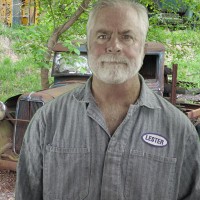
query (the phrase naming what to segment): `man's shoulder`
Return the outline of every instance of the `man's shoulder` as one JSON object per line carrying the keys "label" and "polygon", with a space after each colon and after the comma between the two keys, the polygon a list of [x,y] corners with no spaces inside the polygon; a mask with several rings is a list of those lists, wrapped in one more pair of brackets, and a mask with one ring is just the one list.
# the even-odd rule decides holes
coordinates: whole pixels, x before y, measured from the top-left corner
{"label": "man's shoulder", "polygon": [[185,114],[181,111],[174,105],[168,100],[162,96],[159,95],[154,93],[155,98],[157,103],[162,110],[167,112],[168,113],[179,114],[183,115]]}
{"label": "man's shoulder", "polygon": [[165,118],[166,123],[170,118],[173,119],[173,123],[176,124],[178,123],[191,125],[192,124],[191,122],[185,113],[178,108],[178,107],[174,105],[163,97],[159,95],[155,94],[154,93],[157,102],[161,110],[163,117],[163,118]]}
{"label": "man's shoulder", "polygon": [[158,106],[157,109],[154,110],[154,114],[152,115],[156,118],[155,121],[156,119],[158,124],[159,123],[161,127],[166,128],[169,132],[170,135],[170,131],[168,130],[172,130],[173,136],[172,135],[173,139],[175,135],[179,137],[179,136],[188,138],[189,137],[197,138],[197,133],[195,128],[193,124],[186,114],[177,107],[163,97],[153,92],[154,99]]}
{"label": "man's shoulder", "polygon": [[57,112],[61,112],[62,110],[66,110],[71,107],[72,107],[72,103],[73,105],[78,103],[76,96],[78,94],[82,92],[84,92],[85,86],[85,84],[82,85],[70,91],[66,92],[59,96],[48,102],[43,106],[40,108],[41,112],[48,113]]}

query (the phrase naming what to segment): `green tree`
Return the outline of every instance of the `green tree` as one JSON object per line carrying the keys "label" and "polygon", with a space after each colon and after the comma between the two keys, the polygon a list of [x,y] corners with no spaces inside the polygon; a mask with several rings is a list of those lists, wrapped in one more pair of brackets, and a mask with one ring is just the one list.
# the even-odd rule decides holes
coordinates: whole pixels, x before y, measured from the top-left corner
{"label": "green tree", "polygon": [[[75,46],[72,42],[86,37],[86,24],[88,16],[88,12],[91,8],[91,4],[98,0],[76,0],[78,1],[70,0],[40,0],[40,12],[38,25],[34,25],[26,27],[22,26],[18,27],[9,37],[14,36],[17,40],[15,45],[19,53],[26,55],[30,52],[35,66],[39,66],[42,72],[46,72],[42,79],[46,84],[42,82],[43,88],[48,87],[48,70],[50,66],[51,55],[53,46],[59,41],[65,44],[70,51],[76,50]],[[147,40],[150,41],[157,41],[162,43],[166,46],[167,58],[166,62],[177,62],[184,63],[184,59],[190,62],[191,56],[185,57],[192,52],[194,61],[200,54],[199,30],[198,26],[193,29],[188,22],[184,30],[180,30],[179,24],[172,30],[169,24],[165,26],[161,25],[150,15],[150,27]],[[147,7],[151,14],[158,14],[161,12],[156,3],[159,0],[137,0]],[[191,19],[191,23],[197,19],[199,14],[200,6],[199,0],[181,0],[187,5],[189,5],[196,17]]]}
{"label": "green tree", "polygon": [[[51,59],[52,50],[55,44],[56,44],[63,34],[65,32],[74,24],[80,18],[81,14],[85,12],[88,8],[91,1],[92,0],[84,0],[80,1],[80,0],[76,1],[68,0],[69,1],[64,0],[58,1],[54,0],[43,0],[40,5],[41,7],[41,12],[42,16],[45,13],[44,17],[41,17],[40,22],[42,24],[46,23],[45,24],[49,26],[52,33],[49,38],[47,42],[47,49],[46,53],[45,60],[46,65],[48,65]],[[49,87],[48,76],[48,72],[49,72],[48,68],[41,68],[42,88],[44,89]],[[66,38],[67,44],[69,47],[73,47],[69,36],[68,38]],[[73,29],[78,29],[79,25],[76,24],[75,28]],[[80,20],[84,20],[84,16]],[[76,37],[78,37],[77,34]]]}

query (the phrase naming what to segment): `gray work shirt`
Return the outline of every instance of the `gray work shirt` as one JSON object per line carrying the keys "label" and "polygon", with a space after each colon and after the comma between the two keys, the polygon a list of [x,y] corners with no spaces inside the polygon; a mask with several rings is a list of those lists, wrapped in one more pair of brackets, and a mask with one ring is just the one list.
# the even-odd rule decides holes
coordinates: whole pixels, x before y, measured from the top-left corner
{"label": "gray work shirt", "polygon": [[200,142],[194,127],[184,114],[161,97],[155,94],[149,89],[141,77],[141,91],[138,100],[134,105],[130,105],[127,115],[123,121],[111,137],[102,114],[95,102],[90,90],[91,84],[91,79],[85,85],[46,104],[37,112],[29,126],[24,139],[19,162],[17,174],[16,191],[16,200],[123,200],[200,200]]}

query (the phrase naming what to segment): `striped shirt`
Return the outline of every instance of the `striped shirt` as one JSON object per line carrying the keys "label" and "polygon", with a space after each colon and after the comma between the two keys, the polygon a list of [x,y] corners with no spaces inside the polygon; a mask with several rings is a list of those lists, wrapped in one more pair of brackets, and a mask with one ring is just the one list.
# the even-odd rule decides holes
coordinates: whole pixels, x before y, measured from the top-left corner
{"label": "striped shirt", "polygon": [[200,200],[200,143],[195,128],[184,114],[175,107],[161,97],[157,95],[149,89],[141,77],[141,90],[139,98],[135,104],[130,106],[126,116],[113,135],[110,135],[102,114],[96,104],[91,92],[91,79],[84,85],[67,94],[65,94],[46,104],[35,114],[26,132],[21,151],[17,174],[16,191],[16,200],[120,200]]}

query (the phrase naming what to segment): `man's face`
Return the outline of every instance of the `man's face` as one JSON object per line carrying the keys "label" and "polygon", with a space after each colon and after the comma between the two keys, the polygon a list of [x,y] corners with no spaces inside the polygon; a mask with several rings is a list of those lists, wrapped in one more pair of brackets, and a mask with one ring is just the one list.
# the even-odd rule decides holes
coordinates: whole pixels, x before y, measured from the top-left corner
{"label": "man's face", "polygon": [[92,72],[98,79],[106,83],[111,84],[119,84],[124,82],[128,80],[137,74],[141,67],[143,61],[144,53],[144,45],[142,41],[141,33],[140,24],[136,11],[132,8],[125,6],[115,8],[113,7],[102,8],[96,15],[94,19],[91,23],[88,32],[89,37],[88,40],[88,62]]}

